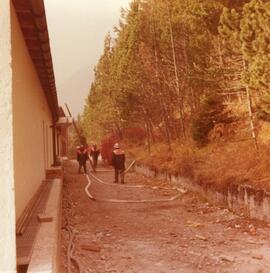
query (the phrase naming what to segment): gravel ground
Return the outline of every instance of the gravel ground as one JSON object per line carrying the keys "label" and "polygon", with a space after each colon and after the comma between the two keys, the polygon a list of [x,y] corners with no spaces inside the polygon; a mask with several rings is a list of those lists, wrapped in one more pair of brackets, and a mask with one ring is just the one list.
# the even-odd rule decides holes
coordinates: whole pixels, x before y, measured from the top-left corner
{"label": "gravel ground", "polygon": [[[247,273],[270,272],[270,240],[268,235],[270,227],[267,223],[251,220],[233,214],[226,209],[213,206],[207,203],[203,198],[191,192],[182,193],[178,199],[170,202],[128,203],[117,203],[94,201],[89,199],[84,190],[88,182],[85,176],[77,173],[77,165],[75,161],[70,161],[65,164],[65,178],[64,183],[61,268],[61,272],[79,272],[74,262],[78,263],[82,272],[104,273],[108,272],[115,273],[220,273],[242,272]],[[112,168],[101,166],[95,175],[109,184],[102,184],[92,180],[90,191],[94,197],[106,199],[129,200],[143,200],[168,199],[177,193],[166,183],[149,179],[134,173],[126,174],[126,185],[114,184]],[[70,243],[70,232],[74,233],[73,249]],[[70,271],[67,270],[70,256],[74,258],[70,263]],[[145,185],[145,187],[127,187],[127,185]]]}

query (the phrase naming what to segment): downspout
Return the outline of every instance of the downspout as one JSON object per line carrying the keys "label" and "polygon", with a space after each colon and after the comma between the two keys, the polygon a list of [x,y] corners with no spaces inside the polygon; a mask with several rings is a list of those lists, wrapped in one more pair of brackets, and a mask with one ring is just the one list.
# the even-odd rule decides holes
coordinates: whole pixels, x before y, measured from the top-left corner
{"label": "downspout", "polygon": [[53,165],[51,166],[55,167],[60,165],[59,161],[57,159],[57,155],[56,150],[57,152],[56,145],[56,136],[57,138],[56,131],[56,122],[54,121],[53,125],[49,126],[52,128],[52,132],[53,148]]}

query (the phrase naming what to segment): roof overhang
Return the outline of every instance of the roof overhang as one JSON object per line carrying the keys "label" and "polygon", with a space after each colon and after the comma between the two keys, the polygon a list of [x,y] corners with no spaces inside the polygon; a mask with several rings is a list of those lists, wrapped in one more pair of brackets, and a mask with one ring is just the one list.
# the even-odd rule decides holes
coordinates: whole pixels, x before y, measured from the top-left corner
{"label": "roof overhang", "polygon": [[67,127],[71,125],[72,125],[72,117],[59,117],[56,123],[56,126],[59,127]]}
{"label": "roof overhang", "polygon": [[53,66],[50,47],[49,36],[47,26],[46,16],[45,11],[44,4],[43,0],[13,0],[13,4],[17,14],[18,18],[26,43],[27,47],[36,69],[39,78],[48,102],[49,106],[51,110],[54,121],[58,119],[59,114],[58,109],[58,102],[55,81]]}

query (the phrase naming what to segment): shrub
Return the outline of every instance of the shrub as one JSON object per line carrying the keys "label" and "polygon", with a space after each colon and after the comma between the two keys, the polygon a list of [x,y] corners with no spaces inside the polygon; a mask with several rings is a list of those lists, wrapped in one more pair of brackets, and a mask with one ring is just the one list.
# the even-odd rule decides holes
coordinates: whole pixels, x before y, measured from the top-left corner
{"label": "shrub", "polygon": [[138,142],[140,143],[144,141],[146,136],[145,130],[143,128],[137,127],[131,127],[133,128],[128,128],[124,129],[123,134],[126,139],[128,139],[129,142]]}
{"label": "shrub", "polygon": [[117,142],[119,141],[119,137],[117,135],[113,134],[111,134],[102,139],[101,144],[101,156],[103,160],[109,164],[111,164],[112,155],[113,145]]}
{"label": "shrub", "polygon": [[270,96],[269,92],[265,92],[261,99],[261,103],[258,110],[258,115],[257,113],[258,118],[264,121],[269,122],[270,122]]}
{"label": "shrub", "polygon": [[217,95],[210,95],[206,97],[202,103],[202,107],[198,114],[195,117],[192,122],[191,129],[192,134],[192,138],[199,144],[206,144],[208,140],[207,138],[208,134],[213,127],[214,127],[215,123],[222,122],[226,119],[226,113],[223,112],[225,108],[222,101],[221,97]]}

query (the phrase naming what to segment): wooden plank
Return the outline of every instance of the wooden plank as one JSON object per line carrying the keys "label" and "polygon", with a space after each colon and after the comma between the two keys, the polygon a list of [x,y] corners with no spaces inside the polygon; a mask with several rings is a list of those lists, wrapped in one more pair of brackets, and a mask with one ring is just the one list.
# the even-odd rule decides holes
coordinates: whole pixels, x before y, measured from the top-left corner
{"label": "wooden plank", "polygon": [[39,222],[44,223],[48,222],[52,222],[53,221],[53,217],[49,215],[45,214],[38,214],[37,217]]}

